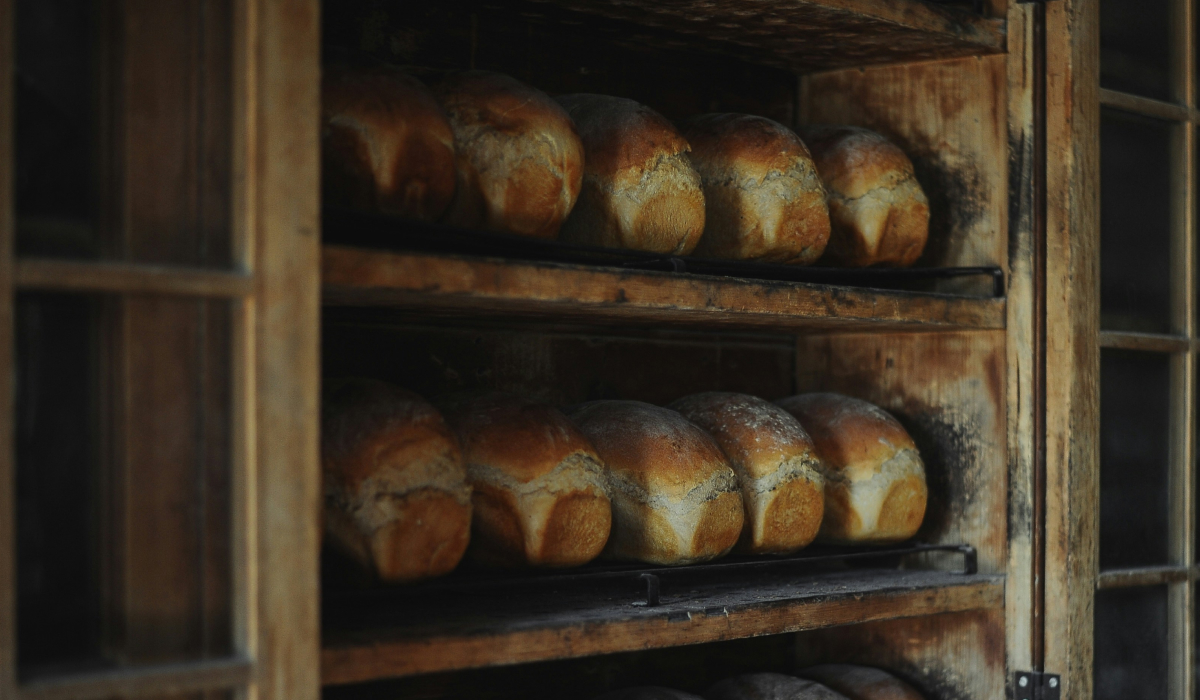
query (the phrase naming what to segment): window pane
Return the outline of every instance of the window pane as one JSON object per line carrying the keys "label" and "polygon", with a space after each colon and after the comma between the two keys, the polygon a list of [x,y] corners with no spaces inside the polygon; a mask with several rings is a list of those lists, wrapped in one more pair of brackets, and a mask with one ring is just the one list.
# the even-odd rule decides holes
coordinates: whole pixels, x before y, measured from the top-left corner
{"label": "window pane", "polygon": [[1170,63],[1169,4],[1164,0],[1101,0],[1101,86],[1108,88],[1166,100],[1170,98]]}
{"label": "window pane", "polygon": [[1101,352],[1101,462],[1100,567],[1106,569],[1168,563],[1168,501],[1169,393],[1170,371],[1168,355],[1142,352],[1106,349]]}
{"label": "window pane", "polygon": [[1113,110],[1102,111],[1101,130],[1101,326],[1107,330],[1170,332],[1170,127],[1166,122],[1135,117]]}
{"label": "window pane", "polygon": [[1099,700],[1127,700],[1131,698],[1150,700],[1166,697],[1167,659],[1167,592],[1164,586],[1096,591],[1095,614],[1094,699]]}
{"label": "window pane", "polygon": [[25,678],[49,667],[68,670],[176,661],[226,654],[230,651],[231,562],[229,441],[230,373],[228,303],[141,296],[128,298],[42,293],[18,295],[16,306],[17,393],[16,411],[18,608],[17,615],[19,673]]}

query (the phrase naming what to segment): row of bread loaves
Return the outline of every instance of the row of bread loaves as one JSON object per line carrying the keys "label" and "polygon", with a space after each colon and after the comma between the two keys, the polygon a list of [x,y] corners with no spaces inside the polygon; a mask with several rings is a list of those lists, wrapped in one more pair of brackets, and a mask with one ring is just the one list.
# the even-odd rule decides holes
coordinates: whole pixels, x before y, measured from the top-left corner
{"label": "row of bread loaves", "polygon": [[812,127],[803,131],[804,141],[785,126],[761,116],[707,113],[688,120],[681,131],[649,107],[628,99],[587,93],[551,97],[510,77],[480,70],[436,76],[430,91],[417,77],[393,68],[352,69],[331,66],[322,77],[323,192],[326,204],[533,237],[670,254],[808,264],[822,257],[842,266],[909,265],[922,253],[928,233],[928,203],[905,153],[877,133],[853,127]]}
{"label": "row of bread loaves", "polygon": [[911,685],[884,670],[872,667],[843,664],[830,664],[803,669],[798,677],[775,673],[755,673],[732,677],[714,684],[699,696],[668,688],[653,686],[634,687],[604,694],[594,700],[923,700],[922,695]]}
{"label": "row of bread loaves", "polygon": [[574,566],[600,555],[672,566],[710,560],[734,550],[756,554],[793,552],[819,538],[836,543],[879,543],[908,539],[920,525],[927,500],[923,468],[911,439],[893,417],[866,402],[835,394],[809,394],[784,399],[776,405],[746,394],[706,393],[684,397],[666,408],[635,401],[596,401],[578,405],[565,414],[545,404],[499,393],[443,398],[440,411],[413,393],[370,379],[329,383],[323,414],[322,459],[326,497],[326,531],[330,542],[388,581],[416,580],[452,570],[465,552],[480,562],[503,565]]}

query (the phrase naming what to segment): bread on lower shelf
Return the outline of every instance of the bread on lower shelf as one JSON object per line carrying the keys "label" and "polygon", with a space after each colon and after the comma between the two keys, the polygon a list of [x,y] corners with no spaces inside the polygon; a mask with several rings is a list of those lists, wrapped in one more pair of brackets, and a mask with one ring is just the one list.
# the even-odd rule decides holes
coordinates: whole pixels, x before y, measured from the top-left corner
{"label": "bread on lower shelf", "polygon": [[328,541],[388,582],[412,581],[444,574],[455,568],[469,543],[471,514],[471,490],[468,486],[458,441],[436,409],[416,394],[380,381],[356,379],[326,382],[322,419],[321,456],[325,496],[324,525]]}
{"label": "bread on lower shelf", "polygon": [[713,438],[675,411],[636,401],[607,400],[584,403],[568,412],[588,437],[606,465],[613,508],[613,528],[606,554],[612,557],[666,565],[680,565],[706,561],[725,555],[738,541],[743,525],[743,504],[737,476]]}
{"label": "bread on lower shelf", "polygon": [[738,474],[745,511],[745,523],[737,550],[758,554],[785,554],[799,550],[813,541],[821,524],[824,510],[824,480],[821,463],[812,441],[799,422],[785,410],[760,398],[731,392],[708,392],[682,397],[668,406],[712,435]]}
{"label": "bread on lower shelf", "polygon": [[816,681],[833,689],[850,700],[924,700],[923,696],[909,684],[880,668],[845,664],[830,664],[806,668],[799,674]]}
{"label": "bread on lower shelf", "polygon": [[498,564],[560,567],[584,564],[597,556],[608,540],[612,518],[603,465],[588,439],[565,415],[548,405],[499,392],[439,401],[448,422],[461,440],[468,478],[473,488],[473,531],[469,557]]}
{"label": "bread on lower shelf", "polygon": [[915,535],[923,520],[928,497],[924,466],[916,446],[911,437],[894,417],[869,402],[836,393],[809,393],[783,399],[775,402],[794,415],[812,438],[825,467],[825,513],[818,539],[824,542],[843,544],[878,544],[900,542]]}
{"label": "bread on lower shelf", "polygon": [[704,700],[847,700],[844,696],[820,683],[783,674],[766,672],[746,674],[726,679],[715,684],[703,693]]}

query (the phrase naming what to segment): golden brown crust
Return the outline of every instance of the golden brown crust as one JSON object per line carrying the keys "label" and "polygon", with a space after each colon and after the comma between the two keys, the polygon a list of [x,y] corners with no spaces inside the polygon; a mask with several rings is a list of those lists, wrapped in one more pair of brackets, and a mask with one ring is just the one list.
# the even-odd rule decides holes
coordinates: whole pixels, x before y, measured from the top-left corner
{"label": "golden brown crust", "polygon": [[836,472],[854,472],[846,476],[868,477],[874,474],[879,464],[894,456],[900,449],[917,449],[911,437],[899,422],[884,410],[867,401],[831,392],[815,392],[781,399],[775,403],[788,411],[803,425],[821,456],[828,462],[827,468]]}
{"label": "golden brown crust", "polygon": [[699,177],[687,159],[688,143],[669,121],[649,108],[632,100],[604,95],[574,94],[557,97],[576,123],[586,153],[583,186],[575,211],[563,227],[562,240],[592,245],[627,248],[682,255],[694,250],[704,228],[704,196]]}
{"label": "golden brown crust", "polygon": [[326,531],[331,541],[387,581],[407,581],[448,572],[456,565],[467,545],[470,529],[470,492],[457,441],[436,410],[417,395],[386,383],[369,380],[328,382],[322,413],[322,465],[325,487]]}
{"label": "golden brown crust", "polygon": [[929,209],[928,200],[916,179],[912,163],[902,150],[877,133],[861,128],[845,126],[813,126],[800,129],[800,133],[812,153],[822,180],[828,192],[832,232],[826,254],[828,261],[847,266],[867,266],[872,265],[907,266],[915,262],[923,252],[928,236]]}
{"label": "golden brown crust", "polygon": [[830,235],[830,220],[825,191],[808,148],[792,131],[772,120],[752,115],[717,113],[697,116],[685,123],[685,134],[691,146],[690,160],[702,179],[706,205],[705,230],[693,254],[700,256],[731,259],[747,259],[807,265],[816,261],[824,251]]}
{"label": "golden brown crust", "polygon": [[414,77],[386,67],[355,69],[336,66],[326,69],[322,76],[322,181],[324,205],[391,214],[432,222],[444,214],[455,192],[454,139],[447,117],[423,83]]}
{"label": "golden brown crust", "polygon": [[850,700],[924,700],[923,696],[909,684],[889,673],[878,668],[845,664],[830,664],[803,669],[800,675],[818,682],[845,696]]}
{"label": "golden brown crust", "polygon": [[546,239],[555,238],[579,196],[583,176],[584,150],[571,120],[561,106],[543,92],[505,75],[482,70],[448,74],[433,88],[453,127],[457,154],[458,187],[444,222],[457,226],[493,230]]}

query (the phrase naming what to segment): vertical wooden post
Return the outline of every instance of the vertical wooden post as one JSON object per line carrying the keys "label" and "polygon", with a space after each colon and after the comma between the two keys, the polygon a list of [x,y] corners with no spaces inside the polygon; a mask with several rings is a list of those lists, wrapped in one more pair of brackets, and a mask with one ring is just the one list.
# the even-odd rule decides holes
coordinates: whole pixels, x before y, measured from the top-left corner
{"label": "vertical wooden post", "polygon": [[14,699],[16,692],[16,520],[14,494],[15,486],[15,458],[12,438],[14,393],[12,382],[13,373],[12,260],[15,238],[15,221],[13,195],[14,182],[13,173],[15,156],[13,130],[14,61],[13,24],[15,19],[12,4],[9,0],[0,0],[0,369],[0,446],[0,700]]}

